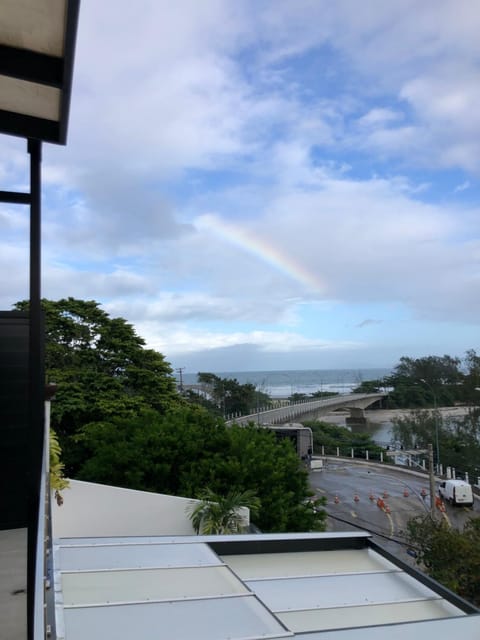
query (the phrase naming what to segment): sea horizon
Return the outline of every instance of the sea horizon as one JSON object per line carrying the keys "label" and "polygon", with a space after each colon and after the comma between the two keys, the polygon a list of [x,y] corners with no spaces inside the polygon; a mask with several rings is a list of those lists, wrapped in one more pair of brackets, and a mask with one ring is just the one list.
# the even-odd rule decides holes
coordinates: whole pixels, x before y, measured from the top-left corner
{"label": "sea horizon", "polygon": [[[392,368],[375,368],[304,369],[263,370],[257,371],[237,371],[209,372],[221,378],[228,379],[235,379],[241,384],[254,384],[257,389],[275,397],[288,396],[298,393],[309,395],[318,391],[345,393],[349,392],[363,381],[381,379],[392,372]],[[197,373],[182,372],[182,382],[187,385],[197,384]],[[175,374],[179,381],[179,373]]]}

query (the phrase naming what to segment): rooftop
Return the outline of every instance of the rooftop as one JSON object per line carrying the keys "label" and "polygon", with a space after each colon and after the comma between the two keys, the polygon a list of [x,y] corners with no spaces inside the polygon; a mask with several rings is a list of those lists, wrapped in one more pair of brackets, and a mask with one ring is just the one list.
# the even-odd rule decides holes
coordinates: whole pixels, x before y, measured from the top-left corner
{"label": "rooftop", "polygon": [[402,565],[374,544],[367,533],[318,533],[314,534],[274,534],[223,536],[165,536],[58,538],[53,541],[53,563],[57,638],[66,640],[96,639],[174,640],[246,640],[293,637],[308,640],[339,640],[355,638],[399,638],[408,632],[410,640],[428,637],[451,638],[452,633],[461,634],[463,640],[477,639],[480,618],[470,605],[425,576]]}

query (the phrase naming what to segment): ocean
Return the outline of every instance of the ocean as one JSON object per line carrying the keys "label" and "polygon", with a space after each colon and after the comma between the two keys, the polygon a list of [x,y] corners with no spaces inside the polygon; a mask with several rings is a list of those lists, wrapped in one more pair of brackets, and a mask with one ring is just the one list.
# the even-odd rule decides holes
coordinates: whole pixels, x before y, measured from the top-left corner
{"label": "ocean", "polygon": [[[338,369],[302,370],[252,371],[214,372],[218,377],[228,379],[235,379],[241,384],[251,383],[259,390],[269,395],[273,398],[285,398],[297,393],[309,395],[318,391],[329,392],[348,393],[363,381],[383,378],[391,373],[391,369],[383,368],[368,368],[364,369]],[[183,384],[197,384],[197,373],[182,372]],[[179,378],[178,372],[176,373],[177,381]]]}

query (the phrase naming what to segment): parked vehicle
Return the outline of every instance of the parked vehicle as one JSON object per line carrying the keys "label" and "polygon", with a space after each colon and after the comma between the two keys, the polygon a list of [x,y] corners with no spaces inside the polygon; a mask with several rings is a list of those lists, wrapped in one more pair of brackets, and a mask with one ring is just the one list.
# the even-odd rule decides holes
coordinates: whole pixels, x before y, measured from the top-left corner
{"label": "parked vehicle", "polygon": [[440,483],[439,490],[439,495],[453,505],[473,506],[474,499],[471,485],[461,480],[447,480]]}

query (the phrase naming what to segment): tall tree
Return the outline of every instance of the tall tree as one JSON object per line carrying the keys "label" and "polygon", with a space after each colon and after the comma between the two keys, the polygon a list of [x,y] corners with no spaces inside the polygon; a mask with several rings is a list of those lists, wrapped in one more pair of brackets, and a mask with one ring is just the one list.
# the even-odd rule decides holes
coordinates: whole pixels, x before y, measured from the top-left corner
{"label": "tall tree", "polygon": [[448,406],[452,405],[463,397],[463,374],[460,369],[461,359],[447,355],[441,356],[430,356],[419,358],[402,357],[394,369],[392,375],[385,378],[385,385],[393,388],[389,395],[388,404],[392,407],[412,408],[423,407]]}
{"label": "tall tree", "polygon": [[[122,318],[112,318],[94,301],[86,301],[69,298],[57,301],[43,300],[42,305],[45,315],[46,349],[45,361],[48,380],[57,384],[57,391],[52,407],[52,425],[58,436],[64,452],[64,459],[67,472],[71,474],[78,464],[75,440],[71,438],[83,425],[115,416],[136,416],[142,409],[151,408],[164,413],[173,403],[180,402],[171,368],[162,355],[150,349],[146,349],[144,340],[137,335],[133,327]],[[17,310],[28,310],[28,301],[15,304]]]}

